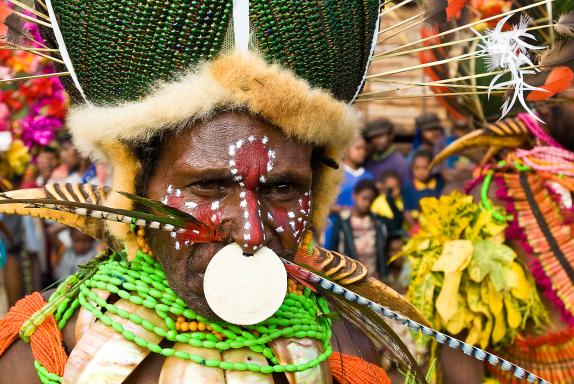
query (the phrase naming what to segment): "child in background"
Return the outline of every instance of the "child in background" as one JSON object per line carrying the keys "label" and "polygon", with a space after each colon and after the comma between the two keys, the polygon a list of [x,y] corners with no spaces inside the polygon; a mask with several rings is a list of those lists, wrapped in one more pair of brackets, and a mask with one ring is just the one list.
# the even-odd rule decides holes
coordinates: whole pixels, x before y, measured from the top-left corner
{"label": "child in background", "polygon": [[353,190],[358,182],[362,180],[373,180],[373,175],[362,167],[367,155],[367,146],[366,142],[363,138],[359,137],[354,140],[345,153],[342,163],[344,174],[344,178],[340,187],[340,191],[335,203],[331,208],[325,233],[325,240],[331,236],[332,227],[332,223],[336,218],[336,216],[341,210],[353,207]]}
{"label": "child in background", "polygon": [[79,270],[79,266],[85,264],[95,256],[97,252],[97,243],[94,239],[74,228],[70,228],[60,224],[54,224],[48,230],[48,236],[53,247],[53,251],[51,255],[51,261],[53,268],[53,277],[56,281],[63,279]]}
{"label": "child in background", "polygon": [[410,225],[415,225],[420,200],[425,197],[439,197],[442,191],[444,184],[443,180],[440,174],[435,175],[431,175],[429,168],[432,161],[433,155],[431,151],[423,149],[419,149],[414,153],[411,167],[412,179],[404,188],[403,197],[405,216]]}
{"label": "child in background", "polygon": [[387,247],[387,228],[384,221],[371,212],[370,208],[378,193],[375,183],[370,180],[361,180],[355,187],[353,194],[354,206],[349,210],[343,210],[334,218],[332,235],[327,240],[327,248],[340,252],[363,263],[366,267],[370,276],[381,278],[385,276],[387,271],[387,259],[386,255]]}
{"label": "child in background", "polygon": [[[371,208],[372,212],[379,216],[393,220],[402,215],[404,208],[402,197],[401,178],[397,172],[390,170],[384,172],[376,184],[379,191],[379,195],[375,200]],[[398,210],[399,215],[396,214]]]}
{"label": "child in background", "polygon": [[412,149],[408,156],[408,161],[412,166],[413,157],[417,150],[428,150],[434,155],[438,154],[441,150],[445,148],[445,131],[438,116],[434,113],[423,113],[415,119],[415,136]]}
{"label": "child in background", "polygon": [[340,192],[337,198],[335,207],[333,207],[332,212],[336,213],[342,209],[353,206],[353,199],[352,197],[355,186],[358,182],[365,179],[372,180],[374,179],[373,174],[366,170],[363,165],[367,156],[367,146],[366,142],[363,138],[359,137],[355,139],[347,150],[342,161],[342,164],[344,172],[344,178],[340,188]]}
{"label": "child in background", "polygon": [[[384,281],[385,283],[398,292],[402,294],[406,294],[408,282],[409,273],[404,274],[406,266],[408,270],[408,260],[404,257],[398,257],[388,265],[388,273]],[[399,230],[389,233],[387,256],[390,261],[395,256],[400,253],[405,243],[406,233],[401,230]]]}

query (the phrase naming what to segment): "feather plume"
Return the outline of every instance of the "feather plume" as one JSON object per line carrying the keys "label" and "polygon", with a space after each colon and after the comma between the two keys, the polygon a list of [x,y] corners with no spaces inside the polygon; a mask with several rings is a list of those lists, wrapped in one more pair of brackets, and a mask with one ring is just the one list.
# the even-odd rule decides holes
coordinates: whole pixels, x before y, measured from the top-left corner
{"label": "feather plume", "polygon": [[157,229],[176,233],[182,240],[196,243],[200,243],[221,240],[224,235],[219,231],[218,226],[211,223],[205,223],[186,213],[158,202],[128,194],[124,195],[141,204],[164,213],[169,213],[168,217],[140,211],[119,209],[99,204],[95,204],[52,198],[14,198],[11,194],[0,193],[0,205],[23,205],[29,208],[68,212],[75,215],[105,221],[120,222],[153,229]]}
{"label": "feather plume", "polygon": [[560,16],[554,28],[557,33],[568,36],[574,36],[574,11],[567,13]]}
{"label": "feather plume", "polygon": [[574,70],[574,39],[571,39],[557,43],[552,46],[541,55],[540,64],[542,68],[546,69],[563,66],[568,66],[569,68]]}

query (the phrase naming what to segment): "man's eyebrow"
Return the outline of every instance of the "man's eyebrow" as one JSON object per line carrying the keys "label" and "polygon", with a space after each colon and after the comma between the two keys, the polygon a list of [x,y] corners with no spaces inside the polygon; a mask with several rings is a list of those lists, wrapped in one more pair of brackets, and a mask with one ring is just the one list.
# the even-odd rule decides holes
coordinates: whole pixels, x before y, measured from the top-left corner
{"label": "man's eyebrow", "polygon": [[233,176],[230,171],[229,167],[186,167],[185,169],[181,169],[175,172],[176,174],[187,178],[191,178],[204,180],[223,179],[231,179]]}
{"label": "man's eyebrow", "polygon": [[283,181],[292,182],[306,182],[309,177],[309,173],[303,171],[293,170],[285,170],[287,171],[272,172],[269,174],[265,175],[266,181],[270,183]]}

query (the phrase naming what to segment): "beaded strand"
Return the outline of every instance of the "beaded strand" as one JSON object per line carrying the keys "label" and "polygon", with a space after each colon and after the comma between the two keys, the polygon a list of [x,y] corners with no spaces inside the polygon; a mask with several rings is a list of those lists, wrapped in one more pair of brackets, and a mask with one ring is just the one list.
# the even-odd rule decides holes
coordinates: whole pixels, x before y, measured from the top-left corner
{"label": "beaded strand", "polygon": [[[77,297],[65,299],[57,308],[54,315],[61,329],[80,305],[91,313],[102,323],[111,327],[129,341],[158,354],[168,357],[173,356],[207,366],[228,370],[248,370],[267,374],[283,372],[300,372],[319,365],[332,354],[330,340],[332,335],[328,304],[325,299],[314,295],[307,287],[303,290],[292,283],[283,303],[274,316],[256,325],[240,327],[220,321],[212,321],[195,313],[170,289],[165,275],[159,263],[142,251],[138,251],[136,258],[130,263],[115,255],[100,264],[97,271],[81,285]],[[186,343],[195,347],[223,350],[242,348],[247,348],[266,357],[272,365],[262,366],[257,364],[235,363],[211,359],[206,360],[202,356],[159,346],[135,335],[118,322],[114,321],[108,313],[130,321],[159,336],[173,342]],[[304,364],[280,364],[268,344],[275,339],[282,338],[314,338],[322,343],[323,351],[318,357]],[[121,309],[94,293],[92,289],[105,290],[133,303],[154,310],[163,321],[159,326],[135,314]],[[61,382],[61,377],[48,372],[37,361],[35,365],[42,383],[56,384]],[[143,238],[143,233],[139,233],[138,237]]]}

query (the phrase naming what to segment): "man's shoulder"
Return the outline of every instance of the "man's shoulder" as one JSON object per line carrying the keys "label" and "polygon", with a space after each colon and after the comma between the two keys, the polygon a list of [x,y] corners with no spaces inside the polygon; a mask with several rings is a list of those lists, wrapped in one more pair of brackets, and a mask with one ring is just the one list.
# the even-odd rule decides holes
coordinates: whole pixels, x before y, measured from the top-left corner
{"label": "man's shoulder", "polygon": [[23,341],[18,339],[10,346],[0,358],[0,384],[27,383],[36,384],[34,383],[41,383],[34,365],[34,358],[30,346]]}

